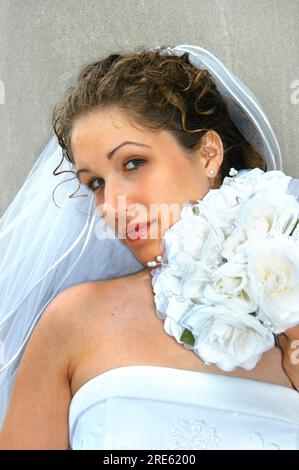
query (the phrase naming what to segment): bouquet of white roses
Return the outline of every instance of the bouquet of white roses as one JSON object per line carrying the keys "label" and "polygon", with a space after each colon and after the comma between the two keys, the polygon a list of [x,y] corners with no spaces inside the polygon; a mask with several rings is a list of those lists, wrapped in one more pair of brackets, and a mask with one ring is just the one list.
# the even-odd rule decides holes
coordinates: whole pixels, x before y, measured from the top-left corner
{"label": "bouquet of white roses", "polygon": [[211,189],[202,200],[198,200],[195,204],[185,204],[181,212],[181,219],[166,231],[163,238],[164,251],[160,266],[151,271],[157,314],[164,322],[165,331],[186,347],[193,350],[205,363],[214,364],[228,372],[240,366],[250,371],[256,365],[263,353],[274,346],[274,336],[299,323],[299,204],[296,196],[288,194],[288,184],[292,178],[277,170],[265,172],[258,168],[238,172],[231,168],[232,178],[226,176],[220,189]]}

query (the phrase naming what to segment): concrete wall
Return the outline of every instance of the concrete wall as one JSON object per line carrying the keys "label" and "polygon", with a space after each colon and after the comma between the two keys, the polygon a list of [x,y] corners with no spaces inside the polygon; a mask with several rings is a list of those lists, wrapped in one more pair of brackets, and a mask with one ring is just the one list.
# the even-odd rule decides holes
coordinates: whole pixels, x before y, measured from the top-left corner
{"label": "concrete wall", "polygon": [[211,51],[252,89],[261,103],[275,131],[280,144],[284,161],[284,172],[299,178],[299,145],[298,138],[299,116],[299,0],[189,0],[0,0],[0,95],[2,99],[0,107],[1,166],[0,216],[4,212],[25,179],[33,163],[48,141],[51,135],[51,118],[54,105],[61,97],[66,88],[76,76],[82,66],[111,52],[123,52],[143,46],[156,46],[160,44],[199,44]]}

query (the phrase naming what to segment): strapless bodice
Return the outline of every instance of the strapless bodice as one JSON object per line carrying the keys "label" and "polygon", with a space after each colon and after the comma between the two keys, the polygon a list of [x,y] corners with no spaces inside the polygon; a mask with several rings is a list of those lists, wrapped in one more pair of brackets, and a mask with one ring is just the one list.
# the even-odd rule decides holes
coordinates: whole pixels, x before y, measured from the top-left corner
{"label": "strapless bodice", "polygon": [[255,380],[158,366],[134,365],[116,368],[105,372],[91,379],[76,392],[71,402],[69,412],[69,424],[70,444],[72,449],[242,449],[299,449],[299,393],[286,387]]}

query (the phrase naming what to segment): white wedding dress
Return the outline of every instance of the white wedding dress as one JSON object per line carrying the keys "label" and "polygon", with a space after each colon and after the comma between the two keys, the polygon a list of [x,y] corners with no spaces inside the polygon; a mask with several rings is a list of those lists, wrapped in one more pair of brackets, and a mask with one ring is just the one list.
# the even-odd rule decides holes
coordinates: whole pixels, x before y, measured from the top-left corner
{"label": "white wedding dress", "polygon": [[93,378],[83,385],[75,394],[72,399],[69,412],[69,425],[70,445],[72,449],[134,449],[162,449],[166,450],[183,449],[189,450],[198,449],[291,449],[299,450],[299,393],[286,387],[255,380],[158,366],[134,365],[115,368]]}

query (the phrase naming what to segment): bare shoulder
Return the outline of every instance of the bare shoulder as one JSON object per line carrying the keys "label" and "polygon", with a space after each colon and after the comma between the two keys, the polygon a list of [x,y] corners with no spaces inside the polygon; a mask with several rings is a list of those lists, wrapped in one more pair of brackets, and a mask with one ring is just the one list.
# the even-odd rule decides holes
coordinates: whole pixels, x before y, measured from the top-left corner
{"label": "bare shoulder", "polygon": [[89,283],[88,289],[89,289],[91,308],[93,305],[94,309],[90,308],[98,315],[100,311],[102,318],[105,314],[110,317],[111,313],[115,312],[121,313],[123,317],[137,311],[145,311],[147,306],[151,311],[154,307],[153,298],[153,294],[150,271],[146,269],[145,270],[118,278],[104,281]]}
{"label": "bare shoulder", "polygon": [[68,295],[61,293],[48,304],[34,329],[23,354],[16,376],[7,411],[0,434],[0,449],[65,449],[69,447],[68,434],[68,411],[71,398],[71,390],[68,372],[69,368],[69,342],[67,317],[65,313],[68,306]]}
{"label": "bare shoulder", "polygon": [[[132,297],[133,289],[143,295],[147,292],[152,294],[151,277],[149,270],[146,269],[135,273],[117,278],[104,280],[94,281],[78,284],[68,288],[58,295],[52,302],[56,304],[57,309],[61,308],[66,316],[69,314],[80,322],[82,318],[82,307],[85,314],[92,311],[92,307],[96,306],[97,310],[110,304],[110,302],[116,299],[118,301],[123,300],[125,296]],[[81,313],[78,318],[74,313]],[[115,297],[117,293],[122,297]]]}
{"label": "bare shoulder", "polygon": [[119,334],[124,325],[130,323],[130,316],[136,323],[136,311],[144,311],[153,308],[153,296],[148,273],[142,271],[133,274],[112,279],[97,281],[92,281],[76,285],[69,288],[62,292],[54,301],[56,304],[56,311],[60,310],[64,323],[63,330],[67,331],[69,344],[71,349],[71,357],[76,365],[87,353],[100,345],[107,330],[112,326],[111,322],[113,322],[113,330]]}
{"label": "bare shoulder", "polygon": [[63,329],[67,329],[70,337],[72,332],[75,332],[75,329],[82,326],[87,320],[92,313],[96,302],[99,308],[104,307],[112,293],[113,287],[116,288],[118,279],[115,280],[91,281],[74,285],[67,288],[52,299],[47,309],[47,315],[56,316],[62,325]]}
{"label": "bare shoulder", "polygon": [[[98,327],[115,315],[121,320],[126,312],[133,312],[143,306],[143,310],[147,302],[152,308],[153,304],[153,297],[151,285],[151,276],[147,269],[139,272],[113,279],[86,282],[72,286],[66,289],[51,301],[51,311],[59,317],[62,324],[62,330],[67,332],[68,338],[78,345],[80,341],[88,339]],[[74,346],[71,350],[75,351]]]}
{"label": "bare shoulder", "polygon": [[[152,278],[148,269],[133,274],[115,279],[100,281],[93,281],[75,286],[65,291],[57,301],[63,305],[63,314],[66,318],[63,330],[67,331],[70,354],[70,373],[72,393],[75,393],[83,383],[104,371],[123,364],[136,363],[149,363],[169,367],[178,367],[179,363],[181,368],[216,373],[221,373],[217,367],[207,366],[200,361],[193,353],[183,348],[168,335],[165,335],[163,324],[155,313],[156,309],[152,286]],[[248,372],[241,369],[228,375],[235,375],[290,386],[289,381],[282,369],[280,351],[275,348],[264,354],[263,358],[254,370]],[[164,359],[167,352],[168,359]]]}

